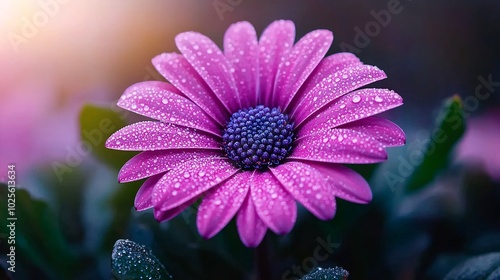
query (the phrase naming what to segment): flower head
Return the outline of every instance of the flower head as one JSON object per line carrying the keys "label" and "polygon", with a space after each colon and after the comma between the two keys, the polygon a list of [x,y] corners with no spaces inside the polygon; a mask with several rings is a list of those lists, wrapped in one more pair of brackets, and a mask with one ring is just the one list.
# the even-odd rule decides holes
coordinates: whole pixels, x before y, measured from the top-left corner
{"label": "flower head", "polygon": [[109,149],[143,151],[125,164],[119,174],[119,182],[125,182],[148,178],[137,193],[134,206],[139,210],[153,208],[156,219],[160,221],[171,219],[196,201],[202,199],[197,216],[198,231],[206,238],[214,236],[235,216],[241,240],[246,246],[253,247],[259,244],[268,229],[278,234],[286,234],[293,228],[297,214],[296,200],[318,218],[324,220],[333,219],[336,210],[335,197],[358,203],[368,203],[373,196],[367,182],[358,174],[342,165],[380,162],[387,158],[385,147],[404,145],[405,137],[401,129],[390,121],[372,116],[402,104],[402,97],[389,89],[359,88],[387,77],[385,73],[376,67],[362,64],[357,57],[349,53],[339,53],[324,58],[333,40],[332,32],[325,30],[314,30],[294,44],[295,28],[293,22],[280,20],[268,25],[258,41],[254,27],[246,21],[231,25],[224,36],[224,51],[220,50],[209,38],[194,32],[181,33],[175,39],[181,54],[165,53],[153,58],[154,67],[171,83],[155,81],[138,83],[128,88],[117,103],[120,107],[156,120],[136,123],[123,128],[109,138],[105,144]]}

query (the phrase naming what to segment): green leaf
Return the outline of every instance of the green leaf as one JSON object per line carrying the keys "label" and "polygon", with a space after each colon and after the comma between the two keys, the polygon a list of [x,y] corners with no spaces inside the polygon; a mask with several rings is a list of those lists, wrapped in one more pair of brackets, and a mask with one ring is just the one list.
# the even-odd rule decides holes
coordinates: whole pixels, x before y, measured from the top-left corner
{"label": "green leaf", "polygon": [[117,169],[121,168],[123,164],[135,154],[135,153],[112,150],[105,148],[105,142],[112,134],[123,127],[127,124],[124,119],[124,116],[111,109],[87,104],[81,110],[79,119],[81,132],[82,146],[84,145],[91,150],[94,155],[105,163]]}
{"label": "green leaf", "polygon": [[[99,159],[110,166],[118,170],[133,156],[138,152],[128,152],[112,150],[105,147],[106,140],[116,131],[127,125],[124,114],[120,114],[117,110],[91,105],[85,105],[80,112],[80,119],[81,135],[82,141],[86,143],[92,147],[92,153]],[[113,219],[107,232],[104,237],[102,247],[109,248],[114,243],[118,236],[123,236],[130,218],[130,210],[133,206],[134,197],[141,183],[139,182],[131,182],[121,186],[109,201],[112,211]]]}
{"label": "green leaf", "polygon": [[[33,199],[26,190],[15,188],[9,188],[5,185],[0,185],[0,197],[1,201],[11,202],[15,204],[14,211],[10,212],[5,206],[0,209],[0,219],[8,224],[12,223],[15,237],[15,247],[17,251],[16,255],[25,258],[31,262],[53,279],[70,279],[77,268],[78,263],[76,254],[70,250],[69,245],[65,239],[56,217],[45,201]],[[10,236],[11,232],[7,225],[2,225],[0,229],[0,236]],[[15,218],[15,220],[7,220],[7,218]],[[15,201],[10,201],[7,199],[15,199]]]}
{"label": "green leaf", "polygon": [[114,279],[121,280],[144,279],[158,280],[163,279],[172,279],[171,275],[166,271],[164,267],[156,257],[155,257],[150,249],[144,246],[129,240],[122,239],[117,240],[113,248],[112,257],[112,274]]}
{"label": "green leaf", "polygon": [[446,100],[439,116],[437,119],[437,125],[433,130],[425,147],[421,152],[411,148],[407,161],[411,163],[413,158],[417,157],[417,153],[423,155],[422,159],[416,166],[412,173],[407,180],[406,191],[411,192],[419,190],[433,180],[438,173],[446,167],[453,148],[465,132],[465,120],[462,107],[462,102],[459,96],[455,96]]}
{"label": "green leaf", "polygon": [[301,280],[345,280],[348,278],[349,274],[346,270],[340,267],[335,267],[333,268],[326,268],[328,269],[319,268],[301,278]]}
{"label": "green leaf", "polygon": [[444,279],[446,280],[465,279],[478,279],[491,280],[500,279],[500,252],[491,253],[477,256],[468,259],[454,267],[446,276]]}

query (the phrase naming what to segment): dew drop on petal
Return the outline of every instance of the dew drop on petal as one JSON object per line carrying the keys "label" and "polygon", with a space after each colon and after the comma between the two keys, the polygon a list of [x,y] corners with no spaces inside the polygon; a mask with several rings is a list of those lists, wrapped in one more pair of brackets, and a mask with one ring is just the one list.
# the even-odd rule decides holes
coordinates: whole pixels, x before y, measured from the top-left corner
{"label": "dew drop on petal", "polygon": [[354,95],[352,99],[352,102],[355,103],[359,103],[361,101],[361,97],[358,95]]}
{"label": "dew drop on petal", "polygon": [[189,172],[186,172],[183,174],[184,178],[189,178],[190,176]]}
{"label": "dew drop on petal", "polygon": [[376,96],[374,100],[376,100],[374,101],[379,103],[383,101],[383,100],[380,96]]}
{"label": "dew drop on petal", "polygon": [[199,177],[203,177],[205,174],[206,173],[202,170],[200,171],[199,171],[198,175]]}
{"label": "dew drop on petal", "polygon": [[168,99],[164,98],[162,100],[163,105],[164,104],[168,104]]}

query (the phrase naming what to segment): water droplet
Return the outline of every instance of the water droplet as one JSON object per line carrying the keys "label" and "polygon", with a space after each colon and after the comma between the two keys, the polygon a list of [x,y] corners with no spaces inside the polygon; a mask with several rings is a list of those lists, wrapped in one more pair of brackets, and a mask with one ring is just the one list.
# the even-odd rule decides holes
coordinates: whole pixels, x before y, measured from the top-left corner
{"label": "water droplet", "polygon": [[342,135],[340,135],[338,137],[338,141],[340,142],[344,140],[342,139],[344,139]]}
{"label": "water droplet", "polygon": [[183,174],[184,178],[189,178],[190,176],[189,172],[186,172]]}
{"label": "water droplet", "polygon": [[276,199],[278,195],[276,193],[272,193],[271,196],[271,198],[275,199],[275,197]]}
{"label": "water droplet", "polygon": [[198,176],[202,177],[206,174],[205,173],[204,171],[199,171]]}
{"label": "water droplet", "polygon": [[215,206],[216,205],[220,205],[221,204],[221,200],[219,199],[218,199],[214,201]]}
{"label": "water droplet", "polygon": [[323,137],[323,143],[327,143],[329,140],[329,139],[325,137],[324,139]]}
{"label": "water droplet", "polygon": [[177,195],[177,191],[173,190],[175,191],[172,191],[172,196],[176,196]]}
{"label": "water droplet", "polygon": [[144,111],[148,111],[149,110],[149,106],[147,105],[144,106]]}
{"label": "water droplet", "polygon": [[178,182],[174,184],[174,188],[179,188],[180,187],[180,183]]}
{"label": "water droplet", "polygon": [[354,143],[357,143],[359,141],[357,140],[359,139],[356,138],[352,139],[353,144]]}
{"label": "water droplet", "polygon": [[167,104],[169,102],[168,99],[164,98],[163,100],[162,98],[162,103],[165,104]]}
{"label": "water droplet", "polygon": [[344,104],[342,104],[339,106],[341,110],[342,109],[343,109],[347,106]]}
{"label": "water droplet", "polygon": [[315,198],[319,200],[320,199],[322,198],[322,194],[319,193],[315,195]]}
{"label": "water droplet", "polygon": [[376,96],[374,100],[376,101],[374,102],[382,102],[383,100],[380,96]]}
{"label": "water droplet", "polygon": [[352,102],[355,103],[359,103],[361,101],[361,97],[358,95],[354,95],[352,99]]}
{"label": "water droplet", "polygon": [[131,107],[131,108],[135,110],[137,107],[137,105],[136,104],[132,104]]}

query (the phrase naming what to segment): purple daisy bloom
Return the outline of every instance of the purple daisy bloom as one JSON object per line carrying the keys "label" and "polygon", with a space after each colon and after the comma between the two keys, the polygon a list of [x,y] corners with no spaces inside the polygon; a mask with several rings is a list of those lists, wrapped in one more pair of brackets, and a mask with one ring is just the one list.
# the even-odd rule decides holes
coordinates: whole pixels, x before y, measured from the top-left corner
{"label": "purple daisy bloom", "polygon": [[120,107],[156,120],[136,123],[123,128],[111,136],[106,143],[106,148],[142,152],[128,161],[120,171],[118,178],[121,183],[147,178],[135,197],[136,210],[154,209],[155,218],[159,221],[169,220],[201,198],[197,216],[197,227],[202,237],[209,238],[220,232],[235,215],[240,239],[247,247],[256,247],[269,229],[277,234],[286,234],[293,228],[297,214],[296,200],[320,220],[332,220],[336,211],[335,197],[358,203],[368,203],[372,197],[371,189],[363,177],[342,165],[383,162],[387,157],[384,147],[404,145],[406,136],[396,124],[373,116],[402,104],[402,97],[389,89],[359,88],[387,77],[385,73],[376,67],[363,64],[354,54],[338,53],[324,58],[333,40],[333,34],[327,30],[314,30],[294,44],[295,30],[293,22],[282,20],[269,24],[258,41],[254,27],[249,22],[239,22],[230,26],[224,36],[224,51],[204,35],[193,32],[180,33],[174,40],[182,54],[164,53],[152,59],[154,66],[170,83],[155,81],[138,83],[128,88],[117,103]]}

